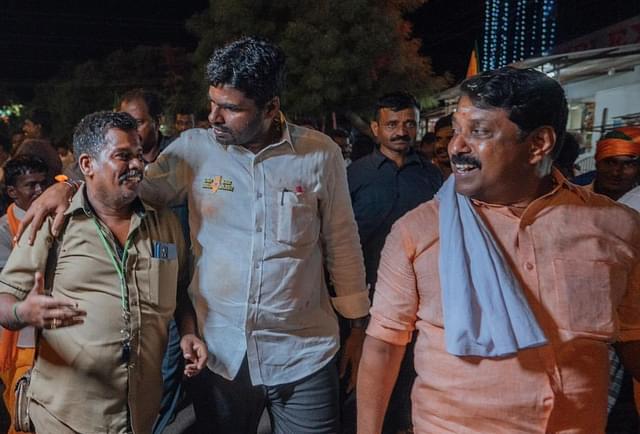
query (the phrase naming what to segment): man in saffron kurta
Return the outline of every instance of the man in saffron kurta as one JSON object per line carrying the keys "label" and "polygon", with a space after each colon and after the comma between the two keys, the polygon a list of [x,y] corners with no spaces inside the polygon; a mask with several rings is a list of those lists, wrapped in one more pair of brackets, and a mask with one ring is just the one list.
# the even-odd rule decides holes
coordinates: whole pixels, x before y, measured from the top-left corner
{"label": "man in saffron kurta", "polygon": [[[638,342],[640,338],[640,217],[610,200],[569,183],[557,172],[550,172],[555,141],[561,142],[566,120],[566,104],[561,87],[539,72],[506,68],[469,79],[461,87],[463,93],[453,120],[455,134],[449,146],[457,196],[468,197],[472,208],[503,255],[504,266],[512,273],[547,343],[518,349],[500,357],[451,354],[446,315],[461,316],[473,315],[478,306],[461,306],[454,313],[443,310],[445,276],[439,271],[451,258],[440,255],[447,240],[443,239],[441,215],[444,199],[423,204],[396,222],[383,251],[358,384],[358,433],[378,433],[396,370],[412,331],[419,330],[414,357],[418,376],[412,394],[415,433],[558,433],[591,434],[604,432],[607,404],[608,369],[607,344],[616,341],[627,367],[638,376]],[[478,327],[502,328],[500,318],[480,312]],[[468,263],[479,259],[470,254]]]}

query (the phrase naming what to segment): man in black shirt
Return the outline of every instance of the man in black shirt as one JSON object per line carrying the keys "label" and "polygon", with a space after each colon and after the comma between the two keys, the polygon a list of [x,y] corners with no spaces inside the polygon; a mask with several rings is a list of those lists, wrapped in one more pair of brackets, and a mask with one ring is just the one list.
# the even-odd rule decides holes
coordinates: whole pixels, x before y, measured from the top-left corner
{"label": "man in black shirt", "polygon": [[[405,93],[392,93],[384,96],[378,100],[375,110],[375,118],[371,123],[371,128],[379,144],[372,153],[352,163],[347,170],[350,193],[365,261],[366,277],[372,295],[375,287],[380,255],[386,238],[394,222],[410,210],[431,199],[440,187],[443,180],[440,171],[432,164],[414,150],[419,120],[419,105],[412,95]],[[409,429],[411,425],[410,402],[410,392],[414,377],[411,349],[407,348],[398,382],[391,398],[384,433],[396,433]]]}

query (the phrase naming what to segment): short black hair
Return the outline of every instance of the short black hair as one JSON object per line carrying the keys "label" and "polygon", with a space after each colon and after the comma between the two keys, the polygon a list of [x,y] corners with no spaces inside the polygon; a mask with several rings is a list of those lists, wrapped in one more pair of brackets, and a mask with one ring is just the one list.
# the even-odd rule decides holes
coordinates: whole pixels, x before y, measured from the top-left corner
{"label": "short black hair", "polygon": [[523,138],[536,129],[543,126],[550,126],[554,129],[556,136],[556,143],[552,156],[553,158],[560,152],[565,134],[568,112],[567,102],[564,91],[558,82],[541,72],[531,69],[519,69],[511,67],[505,67],[493,71],[483,72],[464,81],[460,87],[462,94],[470,98],[474,106],[487,109],[496,108],[504,109],[509,115],[509,119],[519,127]]}
{"label": "short black hair", "polygon": [[161,119],[163,108],[161,97],[156,92],[141,88],[134,88],[124,93],[120,99],[118,104],[119,106],[126,101],[132,101],[138,99],[143,100],[146,104],[149,115],[157,122]]}
{"label": "short black hair", "polygon": [[189,115],[194,116],[194,112],[190,107],[184,106],[177,106],[175,110],[175,115],[181,114],[182,115]]}
{"label": "short black hair", "polygon": [[52,126],[51,113],[44,109],[39,108],[35,108],[25,117],[36,125],[40,125],[41,129],[42,135],[46,137],[50,135],[52,131]]}
{"label": "short black hair", "polygon": [[49,169],[45,162],[40,158],[34,155],[28,154],[21,154],[7,161],[4,166],[5,185],[15,187],[19,176],[31,173],[42,173],[46,175]]}
{"label": "short black hair", "polygon": [[113,128],[119,129],[126,132],[137,130],[137,124],[135,119],[127,113],[121,112],[102,111],[90,114],[84,117],[75,128],[73,136],[73,146],[75,155],[79,156],[86,153],[95,159],[103,148],[106,142],[106,136],[109,130]]}
{"label": "short black hair", "polygon": [[276,96],[280,96],[284,89],[285,81],[285,65],[286,57],[283,51],[276,45],[266,40],[254,37],[246,37],[230,43],[225,46],[214,51],[206,68],[206,77],[210,86],[214,87],[227,85],[242,91],[246,96],[254,101],[259,108],[263,107]]}
{"label": "short black hair", "polygon": [[436,132],[443,128],[450,127],[452,127],[452,120],[453,114],[449,114],[438,119],[435,124],[434,127],[434,132]]}
{"label": "short black hair", "polygon": [[430,132],[426,132],[423,136],[420,141],[421,144],[425,144],[434,143],[437,141],[437,137],[436,137],[435,133]]}
{"label": "short black hair", "polygon": [[565,133],[564,139],[561,151],[557,154],[554,161],[557,166],[564,168],[573,168],[576,160],[580,153],[580,146],[574,134],[570,133]]}
{"label": "short black hair", "polygon": [[415,97],[407,92],[395,92],[393,93],[389,93],[384,95],[378,99],[375,105],[374,119],[377,121],[379,118],[380,110],[384,108],[390,109],[395,112],[396,112],[410,108],[414,108],[420,110],[420,106]]}

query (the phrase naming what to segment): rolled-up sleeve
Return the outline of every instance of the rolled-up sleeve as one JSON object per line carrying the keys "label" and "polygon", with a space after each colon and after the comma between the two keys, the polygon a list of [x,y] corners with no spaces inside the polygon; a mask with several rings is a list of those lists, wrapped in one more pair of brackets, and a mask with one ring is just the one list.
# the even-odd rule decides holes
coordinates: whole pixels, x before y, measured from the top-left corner
{"label": "rolled-up sleeve", "polygon": [[627,290],[623,298],[621,303],[618,307],[619,330],[618,341],[635,341],[640,340],[640,262],[637,262],[628,277]]}
{"label": "rolled-up sleeve", "polygon": [[370,304],[365,279],[364,262],[358,235],[358,231],[351,204],[343,161],[337,146],[334,153],[333,151],[327,164],[327,193],[320,205],[322,216],[322,225],[321,234],[325,255],[326,265],[329,271],[336,295],[331,299],[334,307],[344,318],[358,318],[367,315]]}
{"label": "rolled-up sleeve", "polygon": [[408,233],[402,226],[402,220],[399,220],[393,227],[386,240],[381,256],[376,287],[367,334],[391,344],[398,345],[406,345],[411,339],[416,320],[419,301],[413,264],[413,259],[415,255],[415,245],[411,240]]}
{"label": "rolled-up sleeve", "polygon": [[145,167],[145,175],[139,193],[140,197],[144,200],[155,205],[170,206],[175,206],[182,205],[186,202],[188,182],[188,172],[184,152],[186,146],[183,142],[186,138],[182,136],[173,142],[160,154],[156,160]]}
{"label": "rolled-up sleeve", "polygon": [[[34,276],[37,271],[44,273],[46,268],[48,255],[54,238],[50,234],[50,226],[51,220],[46,220],[42,227],[37,233],[32,247],[24,240],[13,248],[5,266],[0,274],[0,293],[11,294],[20,300],[24,299],[33,287],[35,277]],[[27,234],[30,229],[27,226]]]}

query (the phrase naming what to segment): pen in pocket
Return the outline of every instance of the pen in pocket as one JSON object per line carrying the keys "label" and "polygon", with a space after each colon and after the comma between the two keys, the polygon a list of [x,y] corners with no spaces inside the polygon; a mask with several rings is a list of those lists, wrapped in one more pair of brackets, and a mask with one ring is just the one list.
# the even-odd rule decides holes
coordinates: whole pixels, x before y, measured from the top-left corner
{"label": "pen in pocket", "polygon": [[281,192],[281,206],[285,205],[284,204],[284,196],[286,192],[292,192],[286,188],[282,188],[284,189]]}

